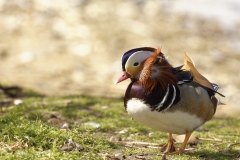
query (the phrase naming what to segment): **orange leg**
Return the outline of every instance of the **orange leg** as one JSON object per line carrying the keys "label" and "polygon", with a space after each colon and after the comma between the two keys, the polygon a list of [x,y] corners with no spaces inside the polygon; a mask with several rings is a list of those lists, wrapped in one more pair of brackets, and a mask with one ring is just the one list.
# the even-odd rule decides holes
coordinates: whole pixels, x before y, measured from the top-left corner
{"label": "orange leg", "polygon": [[166,155],[171,154],[169,155],[174,154],[176,154],[183,153],[190,137],[192,132],[186,132],[184,141],[183,142],[180,148],[178,150],[176,147],[174,143],[174,140],[171,133],[169,133],[168,139],[168,143],[164,145],[161,149],[161,151],[164,151],[163,154],[159,154],[162,156],[162,159],[166,158]]}
{"label": "orange leg", "polygon": [[169,154],[176,154],[183,153],[187,144],[192,132],[186,132],[184,141],[179,149],[179,150],[176,151]]}
{"label": "orange leg", "polygon": [[185,134],[185,138],[184,141],[181,146],[179,150],[177,151],[181,152],[179,153],[184,152],[185,148],[190,137],[192,132],[188,132]]}
{"label": "orange leg", "polygon": [[177,151],[177,149],[174,143],[174,140],[172,136],[172,133],[169,133],[168,138],[168,143],[163,146],[160,150],[165,154],[171,153]]}

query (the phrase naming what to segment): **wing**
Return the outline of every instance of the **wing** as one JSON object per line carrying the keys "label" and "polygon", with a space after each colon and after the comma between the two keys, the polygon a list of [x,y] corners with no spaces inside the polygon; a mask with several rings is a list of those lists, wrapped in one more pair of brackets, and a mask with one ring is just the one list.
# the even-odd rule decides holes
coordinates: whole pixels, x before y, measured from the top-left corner
{"label": "wing", "polygon": [[[191,71],[187,70],[182,70],[182,69],[184,65],[180,66],[175,68],[175,74],[178,80],[178,83],[177,84],[179,85],[187,83],[191,83],[189,84],[196,87],[199,86],[200,86],[206,90],[207,90],[207,93],[208,91],[210,98],[212,95],[213,97],[215,93],[217,93],[223,97],[225,97],[225,96],[218,92],[217,92],[220,87],[218,87],[220,86],[214,83],[211,83],[207,80],[211,86],[211,88],[207,86],[202,84],[195,80],[196,79],[195,75],[193,75]],[[205,77],[202,79],[206,79]]]}

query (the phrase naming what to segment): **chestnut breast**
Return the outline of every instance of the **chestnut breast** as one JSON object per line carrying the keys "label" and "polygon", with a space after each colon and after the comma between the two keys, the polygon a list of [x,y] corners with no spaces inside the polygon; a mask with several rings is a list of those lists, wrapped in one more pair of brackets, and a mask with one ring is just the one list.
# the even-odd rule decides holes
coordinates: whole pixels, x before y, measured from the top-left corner
{"label": "chestnut breast", "polygon": [[[169,86],[169,89],[167,97],[165,95],[166,95],[166,93],[167,91],[162,88],[160,84],[156,85],[156,86],[152,91],[151,93],[147,94],[144,90],[144,88],[140,85],[138,81],[134,81],[134,79],[129,85],[126,91],[124,101],[124,105],[126,109],[127,105],[127,102],[129,99],[136,98],[141,100],[146,104],[150,106],[152,111],[154,111],[161,102],[164,102],[163,105],[159,111],[161,111],[165,109],[170,105],[173,98],[175,98],[173,103],[171,104],[173,105],[177,103],[180,99],[180,92],[177,86],[175,86],[175,94],[174,91],[173,86]],[[165,97],[165,99],[164,100],[164,95]]]}

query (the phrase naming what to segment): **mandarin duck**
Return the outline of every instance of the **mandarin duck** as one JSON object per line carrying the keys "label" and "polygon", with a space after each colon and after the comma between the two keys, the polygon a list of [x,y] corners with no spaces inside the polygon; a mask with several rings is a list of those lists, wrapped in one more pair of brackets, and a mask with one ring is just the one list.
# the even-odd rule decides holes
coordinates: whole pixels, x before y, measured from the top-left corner
{"label": "mandarin duck", "polygon": [[[211,83],[197,71],[193,62],[189,56],[185,53],[184,65],[175,68],[170,64],[161,51],[161,48],[141,47],[143,48],[137,48],[127,51],[122,57],[122,66],[123,74],[118,79],[116,83],[118,83],[130,78],[131,82],[127,88],[124,99],[124,105],[127,112],[133,119],[153,129],[168,133],[168,143],[161,148],[164,154],[171,154],[184,152],[188,140],[192,132],[207,121],[208,121],[212,118],[216,111],[217,105],[221,102],[215,97],[215,93],[222,95],[217,91],[219,87],[217,84]],[[185,134],[185,138],[180,148],[176,148],[172,134]]]}

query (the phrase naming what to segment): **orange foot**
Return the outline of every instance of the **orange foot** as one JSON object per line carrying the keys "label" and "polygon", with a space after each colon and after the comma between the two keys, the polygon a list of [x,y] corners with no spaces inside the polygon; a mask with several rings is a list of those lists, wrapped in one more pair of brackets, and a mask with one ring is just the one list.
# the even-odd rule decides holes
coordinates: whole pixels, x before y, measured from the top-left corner
{"label": "orange foot", "polygon": [[183,153],[187,144],[189,138],[191,134],[191,132],[186,132],[185,138],[183,143],[179,149],[178,150],[174,143],[175,140],[173,138],[171,133],[169,133],[168,139],[168,143],[163,146],[160,150],[160,151],[164,153],[160,155],[165,156],[167,154],[171,155],[174,154],[178,154]]}
{"label": "orange foot", "polygon": [[160,150],[162,152],[165,154],[172,153],[177,151],[177,147],[175,146],[174,142],[170,142],[172,143],[168,143],[161,147]]}
{"label": "orange foot", "polygon": [[167,154],[172,153],[177,151],[177,148],[174,143],[175,140],[173,138],[171,133],[169,133],[168,138],[168,143],[161,147],[160,151],[164,153],[162,154]]}

